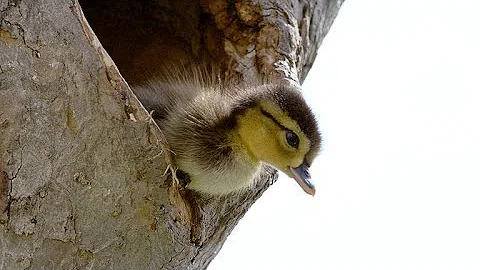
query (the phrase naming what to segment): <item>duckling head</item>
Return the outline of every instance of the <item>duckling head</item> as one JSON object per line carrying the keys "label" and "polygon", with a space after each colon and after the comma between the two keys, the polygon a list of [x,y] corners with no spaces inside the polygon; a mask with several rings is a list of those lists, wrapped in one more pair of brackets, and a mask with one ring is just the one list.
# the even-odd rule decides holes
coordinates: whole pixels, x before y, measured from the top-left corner
{"label": "duckling head", "polygon": [[321,138],[314,115],[306,103],[301,94],[295,87],[284,85],[266,85],[253,99],[249,100],[250,106],[238,118],[238,128],[239,138],[247,148],[251,157],[273,166],[295,180],[307,194],[315,195],[315,188],[311,181],[309,168],[319,151]]}

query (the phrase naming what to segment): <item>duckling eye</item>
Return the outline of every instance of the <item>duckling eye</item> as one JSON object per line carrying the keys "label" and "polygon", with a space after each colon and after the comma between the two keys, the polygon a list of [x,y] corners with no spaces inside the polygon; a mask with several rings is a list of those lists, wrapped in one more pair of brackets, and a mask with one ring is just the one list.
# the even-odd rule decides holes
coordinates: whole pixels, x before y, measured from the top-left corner
{"label": "duckling eye", "polygon": [[296,134],[292,131],[288,130],[286,133],[286,140],[287,142],[291,147],[298,148],[299,144],[299,138],[297,134]]}

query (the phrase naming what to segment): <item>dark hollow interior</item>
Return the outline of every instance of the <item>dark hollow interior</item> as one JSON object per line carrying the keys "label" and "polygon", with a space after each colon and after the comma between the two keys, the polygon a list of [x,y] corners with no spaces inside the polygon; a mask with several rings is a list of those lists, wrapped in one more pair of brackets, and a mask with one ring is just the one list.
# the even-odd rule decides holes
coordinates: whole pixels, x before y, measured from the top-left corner
{"label": "dark hollow interior", "polygon": [[216,63],[217,67],[224,69],[223,59],[225,59],[222,43],[222,33],[215,26],[211,17],[202,7],[202,1],[192,1],[188,0],[170,1],[148,0],[139,1],[117,0],[94,1],[90,0],[79,0],[81,6],[87,20],[102,44],[114,61],[127,82],[131,85],[139,84],[154,74],[160,73],[167,67],[173,65],[190,65],[194,63]]}

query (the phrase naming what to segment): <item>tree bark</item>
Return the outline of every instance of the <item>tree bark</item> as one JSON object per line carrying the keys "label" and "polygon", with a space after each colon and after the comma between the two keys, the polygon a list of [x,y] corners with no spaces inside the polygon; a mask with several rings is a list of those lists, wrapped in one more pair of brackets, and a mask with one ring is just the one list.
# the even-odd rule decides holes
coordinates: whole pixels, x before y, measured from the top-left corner
{"label": "tree bark", "polygon": [[266,166],[252,190],[221,197],[210,197],[179,188],[171,182],[166,165],[170,154],[162,137],[161,131],[128,87],[148,79],[149,74],[160,72],[166,63],[210,63],[221,67],[226,80],[242,82],[265,80],[273,81],[286,79],[297,84],[302,82],[315,59],[317,51],[343,1],[326,0],[250,1],[205,0],[197,1],[117,1],[0,0],[0,268],[16,269],[37,268],[130,268],[201,269],[206,268],[238,221],[276,178],[276,173]]}

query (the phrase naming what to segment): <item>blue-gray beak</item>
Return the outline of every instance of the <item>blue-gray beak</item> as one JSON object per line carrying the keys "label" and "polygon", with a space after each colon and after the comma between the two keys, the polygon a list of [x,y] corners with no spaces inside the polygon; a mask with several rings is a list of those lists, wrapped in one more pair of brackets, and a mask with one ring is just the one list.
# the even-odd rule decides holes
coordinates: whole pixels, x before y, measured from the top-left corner
{"label": "blue-gray beak", "polygon": [[305,192],[311,195],[315,195],[315,188],[311,181],[311,177],[309,172],[309,168],[308,164],[304,161],[301,165],[295,168],[290,168],[290,169],[294,176],[294,178],[297,182],[302,188]]}

